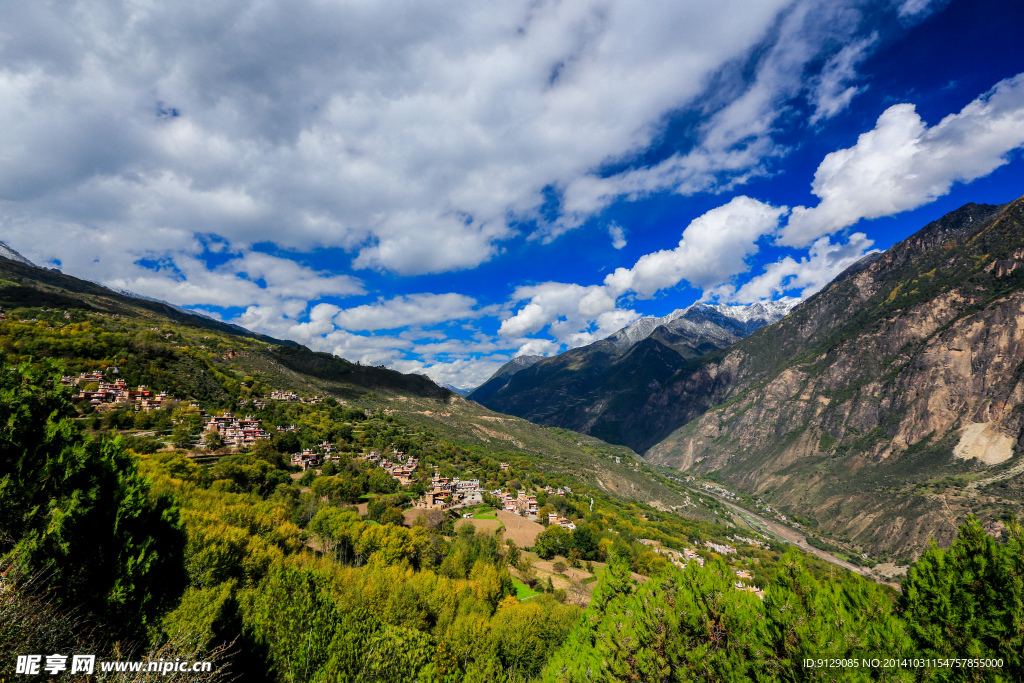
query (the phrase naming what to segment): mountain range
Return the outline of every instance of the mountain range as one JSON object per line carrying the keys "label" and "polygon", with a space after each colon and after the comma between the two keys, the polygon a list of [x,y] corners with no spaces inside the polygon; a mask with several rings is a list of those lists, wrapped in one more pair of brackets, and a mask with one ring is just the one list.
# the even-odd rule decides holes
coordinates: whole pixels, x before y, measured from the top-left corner
{"label": "mountain range", "polygon": [[[1024,198],[1002,205],[968,204],[931,223],[885,252],[868,255],[810,298],[740,306],[696,304],[661,318],[643,318],[605,339],[551,358],[524,356],[509,362],[465,400],[425,377],[361,365],[184,311],[168,304],[125,295],[0,252],[0,304],[9,311],[35,311],[25,318],[54,316],[53,310],[82,311],[115,330],[117,316],[190,327],[194,345],[202,334],[221,334],[234,349],[216,356],[141,338],[124,342],[161,349],[167,371],[184,394],[216,400],[222,391],[211,378],[258,376],[268,383],[380,407],[444,434],[515,453],[529,452],[562,470],[583,473],[603,490],[665,506],[674,494],[618,459],[641,451],[647,464],[709,477],[765,507],[771,506],[846,551],[903,561],[916,557],[932,538],[946,545],[965,516],[974,514],[993,532],[1024,511],[1024,262]],[[46,350],[58,359],[72,348]]]}
{"label": "mountain range", "polygon": [[729,328],[706,306],[691,307],[661,319],[642,320],[603,341],[541,361],[483,385],[469,396],[493,409],[588,433],[642,451],[651,464],[708,476],[798,518],[841,545],[908,560],[932,539],[949,543],[960,520],[973,512],[993,531],[1021,510],[1024,472],[1024,198],[1004,205],[968,204],[931,223],[885,252],[868,255],[816,294],[793,308],[771,310],[778,322],[755,319],[755,330]]}
{"label": "mountain range", "polygon": [[969,204],[941,218],[836,281],[771,328],[765,328],[700,367],[700,375],[728,375],[711,400],[716,405],[646,451],[648,462],[706,474],[805,516],[838,539],[874,551],[909,552],[925,547],[931,537],[944,544],[952,539],[955,523],[972,512],[994,529],[1019,511],[1024,478],[1021,450],[1024,437],[1024,198],[1001,206]]}
{"label": "mountain range", "polygon": [[643,317],[605,339],[550,358],[525,356],[513,359],[466,397],[497,411],[522,417],[532,421],[586,433],[639,450],[655,444],[692,416],[686,406],[675,406],[653,423],[641,408],[645,401],[691,363],[713,351],[730,347],[756,330],[782,318],[800,301],[789,297],[778,301],[739,305],[710,305],[699,302],[663,317]]}

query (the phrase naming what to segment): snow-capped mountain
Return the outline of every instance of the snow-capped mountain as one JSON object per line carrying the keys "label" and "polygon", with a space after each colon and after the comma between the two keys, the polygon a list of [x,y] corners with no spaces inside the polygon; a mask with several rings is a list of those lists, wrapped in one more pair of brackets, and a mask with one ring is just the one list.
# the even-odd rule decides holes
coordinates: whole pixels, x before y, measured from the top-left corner
{"label": "snow-capped mountain", "polygon": [[4,242],[0,241],[0,257],[6,258],[27,265],[37,267],[35,264],[10,247]]}
{"label": "snow-capped mountain", "polygon": [[620,350],[628,349],[638,342],[648,337],[659,327],[664,325],[674,332],[687,332],[713,338],[723,337],[725,333],[742,338],[759,328],[776,322],[784,317],[799,303],[800,299],[789,297],[773,301],[764,301],[743,305],[710,304],[696,303],[662,317],[647,316],[639,319],[607,338]]}
{"label": "snow-capped mountain", "polygon": [[695,304],[661,317],[643,317],[603,340],[551,357],[523,356],[507,363],[493,376],[470,394],[469,398],[496,410],[538,421],[553,419],[547,424],[573,424],[575,430],[584,425],[592,406],[606,406],[612,397],[627,391],[638,378],[643,377],[642,386],[664,382],[683,365],[713,351],[731,346],[758,329],[782,319],[801,301],[794,297],[745,305]]}
{"label": "snow-capped mountain", "polygon": [[500,368],[491,378],[504,375],[513,374],[523,369],[530,367],[540,361],[543,360],[544,356],[538,355],[523,355],[514,358]]}

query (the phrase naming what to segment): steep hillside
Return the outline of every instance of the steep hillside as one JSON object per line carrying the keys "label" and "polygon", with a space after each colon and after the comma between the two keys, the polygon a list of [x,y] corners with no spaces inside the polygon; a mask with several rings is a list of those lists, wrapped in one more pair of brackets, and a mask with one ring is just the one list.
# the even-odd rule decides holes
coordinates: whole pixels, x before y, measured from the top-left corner
{"label": "steep hillside", "polygon": [[492,397],[506,386],[513,375],[534,365],[545,358],[543,356],[535,355],[525,355],[514,358],[503,365],[484,383],[472,391],[465,395],[482,404],[486,404]]}
{"label": "steep hillside", "polygon": [[[793,300],[740,306],[694,304],[662,318],[642,318],[604,340],[541,360],[510,375],[494,378],[466,397],[500,412],[520,416],[537,423],[571,429],[640,450],[653,445],[712,405],[707,399],[716,394],[717,378],[694,373],[708,354],[731,346],[756,330],[781,318],[797,303]],[[675,378],[687,378],[676,386]]]}
{"label": "steep hillside", "polygon": [[[265,397],[274,389],[293,391],[302,396],[333,396],[353,407],[395,415],[469,449],[508,459],[525,458],[544,471],[564,474],[621,498],[652,504],[663,509],[682,504],[684,496],[662,485],[637,454],[625,447],[610,445],[590,437],[540,427],[524,420],[501,415],[468,401],[424,376],[355,363],[288,342],[263,336],[161,303],[117,293],[99,285],[50,270],[0,257],[0,308],[7,318],[0,320],[0,352],[10,361],[53,359],[64,363],[68,373],[118,368],[118,378],[210,406],[233,409],[253,398]],[[711,513],[694,509],[692,516],[706,520]]]}
{"label": "steep hillside", "polygon": [[993,527],[1021,510],[1019,494],[1024,470],[1020,453],[1024,430],[1024,199],[1002,206],[968,205],[934,222],[880,256],[859,265],[769,329],[762,329],[716,358],[709,358],[694,376],[729,376],[709,401],[719,404],[649,450],[645,456],[653,463],[703,473],[762,497],[777,507],[809,517],[836,540],[877,553],[887,550],[906,556],[915,555],[934,536],[941,544],[951,541],[958,521],[972,511]]}
{"label": "steep hillside", "polygon": [[117,292],[95,283],[64,274],[58,270],[37,267],[0,241],[0,306],[7,308],[61,308],[78,311],[120,315],[157,316],[194,327],[208,329],[271,343],[297,346],[294,342],[278,340],[268,336],[257,334],[238,326],[221,322],[208,317],[192,313],[166,303]]}

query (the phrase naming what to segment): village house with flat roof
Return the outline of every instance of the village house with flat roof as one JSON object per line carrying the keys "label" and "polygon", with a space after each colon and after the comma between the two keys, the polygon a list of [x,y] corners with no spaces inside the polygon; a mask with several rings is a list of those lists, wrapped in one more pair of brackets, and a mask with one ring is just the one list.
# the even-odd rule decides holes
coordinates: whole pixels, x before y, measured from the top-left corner
{"label": "village house with flat roof", "polygon": [[270,397],[272,400],[289,401],[298,401],[299,397],[297,393],[293,391],[272,390]]}
{"label": "village house with flat roof", "polygon": [[220,433],[225,445],[240,447],[253,445],[257,440],[269,438],[269,434],[261,428],[260,422],[250,415],[240,419],[229,412],[222,415],[211,417],[205,424],[203,430],[204,435],[202,439],[205,443],[205,434],[212,432]]}

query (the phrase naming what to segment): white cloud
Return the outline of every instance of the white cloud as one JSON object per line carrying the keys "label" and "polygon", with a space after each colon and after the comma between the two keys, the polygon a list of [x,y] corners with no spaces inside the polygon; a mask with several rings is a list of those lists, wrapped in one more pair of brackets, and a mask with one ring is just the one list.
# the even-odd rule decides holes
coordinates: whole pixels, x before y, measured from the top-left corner
{"label": "white cloud", "polygon": [[[637,311],[618,307],[617,300],[629,292],[646,299],[685,280],[695,287],[707,289],[720,286],[751,267],[747,260],[758,251],[758,240],[774,233],[786,207],[776,207],[739,195],[726,204],[711,210],[695,219],[685,228],[677,248],[643,255],[632,268],[620,268],[606,277],[602,285],[583,285],[553,282],[517,288],[511,299],[513,304],[526,301],[525,305],[501,323],[499,334],[507,338],[531,335],[544,330],[560,344],[573,348],[607,337],[638,318]],[[529,352],[534,355],[539,347],[534,344]]]}
{"label": "white cloud", "polygon": [[[654,3],[640,11],[626,0],[514,1],[487,5],[461,0],[425,4],[402,0],[389,6],[295,0],[252,3],[218,0],[134,4],[129,12],[111,0],[75,0],[59,5],[11,0],[0,5],[0,25],[8,27],[0,51],[0,197],[11,243],[41,262],[59,259],[69,271],[93,279],[120,266],[110,244],[129,257],[175,257],[199,235],[217,235],[239,252],[265,241],[298,253],[332,246],[354,253],[354,266],[414,274],[471,268],[499,253],[501,242],[515,235],[511,221],[537,219],[548,187],[565,192],[565,229],[593,215],[613,198],[663,190],[690,192],[742,182],[774,148],[769,138],[783,101],[797,93],[805,67],[857,27],[856,0],[823,5],[805,0],[730,0],[718,3]],[[602,179],[595,176],[608,164],[634,159],[658,139],[669,115],[703,109],[716,99],[695,150],[650,169],[633,169]],[[754,83],[744,82],[747,63],[754,62]],[[602,185],[595,200],[586,187]]]}
{"label": "white cloud", "polygon": [[538,285],[518,287],[512,297],[513,302],[529,300],[519,311],[501,323],[499,334],[507,338],[520,337],[538,332],[544,329],[560,343],[574,347],[612,333],[621,327],[607,328],[623,320],[625,325],[640,316],[632,310],[617,309],[615,297],[605,287],[598,285],[583,286],[575,284],[549,282]]}
{"label": "white cloud", "polygon": [[834,116],[846,108],[857,94],[864,89],[850,84],[856,77],[856,68],[863,59],[867,57],[870,49],[877,43],[878,34],[874,33],[864,39],[847,45],[829,60],[814,84],[811,95],[814,110],[810,119],[811,126]]}
{"label": "white cloud", "polygon": [[522,341],[515,353],[513,357],[542,355],[547,356],[555,355],[561,349],[561,344],[554,340],[546,339],[531,338]]}
{"label": "white cloud", "polygon": [[898,15],[902,18],[917,18],[931,12],[935,5],[942,4],[936,0],[902,0],[899,4]]}
{"label": "white cloud", "polygon": [[305,300],[314,300],[326,295],[343,297],[367,293],[360,280],[346,275],[334,275],[302,266],[294,261],[257,252],[248,252],[240,258],[232,260],[215,269],[218,272],[244,274],[251,280],[263,280],[268,288],[277,298],[297,298]]}
{"label": "white cloud", "polygon": [[812,190],[822,200],[815,208],[795,207],[779,239],[780,244],[799,247],[809,245],[820,236],[833,233],[861,220],[888,216],[924,205],[949,192],[954,182],[968,182],[988,174],[1007,161],[1007,153],[1024,145],[1024,73],[1000,82],[991,90],[929,129],[911,104],[897,104],[887,109],[879,118],[874,129],[859,136],[856,146],[828,154],[816,170]]}
{"label": "white cloud", "polygon": [[345,359],[372,365],[392,365],[401,360],[404,355],[416,346],[413,342],[391,335],[361,335],[342,330],[336,330],[326,335],[318,338],[313,348],[323,351],[327,351]]}
{"label": "white cloud", "polygon": [[613,223],[608,226],[609,235],[612,239],[612,245],[615,250],[620,250],[626,246],[627,242],[625,238],[625,232],[623,228],[617,224]]}
{"label": "white cloud", "polygon": [[[796,96],[805,86],[807,65],[822,53],[825,45],[853,34],[860,18],[856,3],[843,2],[829,3],[796,2],[781,14],[771,42],[756,61],[754,78],[724,68],[717,73],[715,85],[704,95],[704,120],[698,132],[698,142],[691,150],[674,154],[658,163],[610,175],[585,174],[572,179],[565,186],[562,217],[545,232],[549,238],[577,226],[621,197],[637,200],[665,190],[684,195],[708,191],[725,192],[767,172],[763,162],[784,152],[771,138],[777,120],[787,112],[786,101]],[[852,64],[845,76],[853,77]]]}
{"label": "white cloud", "polygon": [[334,318],[335,323],[341,328],[349,330],[368,330],[395,329],[410,326],[428,325],[478,317],[481,313],[475,309],[476,299],[456,293],[436,294],[424,293],[398,297],[340,311]]}
{"label": "white cloud", "polygon": [[[625,0],[470,2],[323,3],[316,0],[187,0],[173,4],[75,0],[59,4],[10,0],[0,4],[0,130],[0,226],[7,241],[38,263],[58,260],[65,271],[181,304],[245,309],[233,322],[365,362],[401,363],[442,376],[474,377],[470,360],[485,354],[549,353],[609,335],[639,315],[616,302],[624,292],[646,297],[684,281],[701,288],[720,288],[745,271],[762,235],[770,234],[783,210],[742,196],[694,221],[675,248],[648,255],[596,286],[550,283],[518,288],[499,335],[458,343],[429,328],[495,314],[464,294],[412,294],[346,308],[319,299],[365,294],[364,281],[337,272],[351,267],[414,274],[472,268],[502,252],[503,244],[537,221],[536,237],[550,239],[589,220],[618,199],[636,200],[657,192],[725,192],[769,171],[767,161],[784,153],[772,138],[795,98],[804,95],[815,64],[826,64],[811,95],[817,121],[842,109],[856,91],[856,67],[869,45],[858,48],[864,0],[738,0],[648,3],[641,11]],[[695,120],[692,147],[649,163],[646,158],[675,116]],[[331,273],[300,264],[301,254],[334,248],[340,265]],[[625,248],[627,231],[615,224],[607,228],[613,249]],[[898,11],[921,15],[928,3],[909,0]],[[217,267],[206,265],[211,251],[229,259]],[[295,258],[262,254],[266,243]],[[813,266],[790,281],[812,281]],[[410,327],[392,335],[358,333]]]}
{"label": "white cloud", "polygon": [[109,272],[104,279],[107,285],[181,305],[211,305],[223,307],[245,307],[256,304],[267,305],[285,305],[300,312],[306,308],[307,302],[327,295],[341,297],[364,294],[365,290],[360,280],[346,275],[337,275],[313,270],[291,260],[256,252],[249,252],[211,269],[202,260],[183,254],[159,262],[156,269],[122,261],[112,277]]}
{"label": "white cloud", "polygon": [[426,375],[441,385],[448,384],[461,389],[472,389],[481,385],[503,365],[510,359],[506,356],[499,358],[490,358],[478,360],[456,360],[448,362],[438,362],[427,366],[420,362],[416,368],[415,362],[407,365],[396,364],[395,368],[404,372],[415,371]]}
{"label": "white cloud", "polygon": [[694,287],[707,288],[720,285],[736,275],[749,270],[748,259],[758,251],[758,240],[775,232],[780,217],[786,213],[786,207],[777,207],[743,196],[738,196],[726,204],[711,210],[692,221],[684,231],[677,248],[643,255],[631,269],[620,268],[606,277],[605,284],[615,297],[631,290],[642,297],[649,298],[659,291],[672,287],[685,280]]}
{"label": "white cloud", "polygon": [[788,256],[765,266],[762,272],[745,283],[737,290],[727,285],[707,292],[704,298],[716,298],[723,302],[734,303],[750,303],[765,299],[773,299],[795,290],[799,298],[805,298],[818,291],[843,271],[870,252],[873,241],[860,232],[851,235],[847,242],[833,244],[828,237],[823,237],[814,242],[807,256],[796,259]]}

